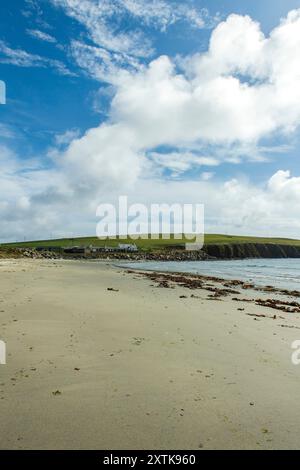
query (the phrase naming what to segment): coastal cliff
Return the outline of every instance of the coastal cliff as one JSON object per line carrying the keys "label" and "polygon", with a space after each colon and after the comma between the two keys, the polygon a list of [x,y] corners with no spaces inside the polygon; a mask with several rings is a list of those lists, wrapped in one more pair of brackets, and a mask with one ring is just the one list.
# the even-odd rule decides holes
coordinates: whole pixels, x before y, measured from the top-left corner
{"label": "coastal cliff", "polygon": [[243,243],[239,244],[210,244],[204,246],[203,251],[211,257],[219,259],[233,259],[256,258],[300,258],[300,246],[279,244],[263,243]]}
{"label": "coastal cliff", "polygon": [[300,258],[300,245],[279,244],[265,243],[241,243],[223,244],[208,244],[204,246],[202,250],[194,251],[187,251],[183,249],[172,249],[131,252],[102,252],[86,254],[79,254],[59,252],[44,250],[37,250],[33,248],[10,248],[0,247],[0,258],[35,258],[40,259],[44,258],[51,259],[104,259],[154,261],[195,261],[219,259],[235,259],[258,258]]}

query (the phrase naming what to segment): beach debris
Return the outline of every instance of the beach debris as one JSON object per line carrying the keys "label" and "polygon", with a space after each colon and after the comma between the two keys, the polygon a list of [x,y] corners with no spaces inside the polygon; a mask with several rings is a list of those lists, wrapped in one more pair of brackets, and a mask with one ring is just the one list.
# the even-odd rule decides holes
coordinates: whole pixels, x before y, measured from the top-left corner
{"label": "beach debris", "polygon": [[277,325],[283,328],[300,329],[300,327],[295,326],[291,325],[287,325],[281,324],[282,325]]}
{"label": "beach debris", "polygon": [[290,302],[277,299],[258,299],[254,301],[257,303],[255,304],[262,306],[283,311],[289,313],[300,313],[300,303],[293,301]]}
{"label": "beach debris", "polygon": [[119,290],[114,288],[107,288],[107,291],[114,292],[119,292]]}
{"label": "beach debris", "polygon": [[[235,287],[240,287],[245,290],[250,289],[260,292],[272,292],[283,295],[295,297],[300,297],[300,291],[276,288],[271,286],[256,286],[251,283],[238,280],[229,280],[225,282],[225,280],[221,278],[210,276],[191,274],[183,274],[179,272],[170,273],[152,272],[139,272],[131,270],[126,270],[127,273],[145,277],[149,279],[159,287],[169,288],[173,288],[172,284],[191,289],[204,289],[217,293],[217,295],[212,298],[217,298],[218,294],[225,295],[232,293],[236,294],[240,294],[240,292],[230,288]],[[233,300],[237,301],[246,302],[256,301],[253,299],[239,299],[235,297]],[[208,283],[210,281],[220,283],[225,289],[220,288]],[[299,313],[300,311],[300,303],[299,305]],[[276,301],[277,304],[280,303]]]}
{"label": "beach debris", "polygon": [[171,288],[170,284],[166,281],[164,280],[162,281],[160,281],[157,287],[166,288]]}
{"label": "beach debris", "polygon": [[205,290],[207,290],[214,293],[214,297],[228,296],[230,294],[239,294],[239,292],[235,290],[231,289],[224,289],[216,287],[210,287],[204,286]]}
{"label": "beach debris", "polygon": [[243,285],[244,283],[243,281],[237,280],[230,280],[223,284],[226,287],[236,286]]}
{"label": "beach debris", "polygon": [[132,343],[133,344],[137,346],[140,346],[141,345],[144,340],[145,342],[145,338],[138,337],[134,337]]}
{"label": "beach debris", "polygon": [[242,289],[251,289],[255,288],[255,285],[253,284],[249,284],[245,283],[242,285]]}
{"label": "beach debris", "polygon": [[257,314],[247,313],[246,315],[257,318],[267,318],[267,316],[263,314]]}
{"label": "beach debris", "polygon": [[178,298],[183,299],[187,299],[188,297],[184,295],[182,295]]}
{"label": "beach debris", "polygon": [[55,390],[57,391],[53,391],[52,394],[54,396],[58,396],[62,394],[63,393],[59,390]]}

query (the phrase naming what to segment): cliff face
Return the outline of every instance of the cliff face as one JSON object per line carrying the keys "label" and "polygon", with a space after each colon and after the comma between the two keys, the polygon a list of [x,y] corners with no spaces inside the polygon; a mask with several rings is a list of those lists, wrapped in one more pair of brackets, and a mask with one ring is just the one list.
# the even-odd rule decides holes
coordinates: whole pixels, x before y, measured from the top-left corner
{"label": "cliff face", "polygon": [[243,244],[205,245],[203,249],[208,255],[220,259],[233,259],[256,258],[300,258],[300,246],[271,244],[249,243]]}

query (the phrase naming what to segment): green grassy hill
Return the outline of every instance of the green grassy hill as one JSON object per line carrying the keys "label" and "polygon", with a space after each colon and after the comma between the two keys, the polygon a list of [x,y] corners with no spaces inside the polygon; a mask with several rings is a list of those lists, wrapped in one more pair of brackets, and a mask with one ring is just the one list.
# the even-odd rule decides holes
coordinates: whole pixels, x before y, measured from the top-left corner
{"label": "green grassy hill", "polygon": [[[99,239],[95,237],[82,237],[80,238],[72,238],[45,240],[32,241],[16,243],[2,244],[2,246],[7,247],[34,248],[42,246],[45,247],[53,247],[86,246],[90,245],[97,246],[105,246],[103,245],[115,246],[119,243],[135,243],[141,250],[158,250],[173,245],[179,245],[186,242],[192,242],[184,237],[181,241],[173,237],[169,240],[162,239],[156,240],[138,240],[134,242],[129,237],[113,239]],[[256,243],[288,245],[300,246],[300,240],[284,238],[274,238],[245,236],[236,236],[217,234],[205,234],[205,245],[219,244],[223,245],[230,244]]]}

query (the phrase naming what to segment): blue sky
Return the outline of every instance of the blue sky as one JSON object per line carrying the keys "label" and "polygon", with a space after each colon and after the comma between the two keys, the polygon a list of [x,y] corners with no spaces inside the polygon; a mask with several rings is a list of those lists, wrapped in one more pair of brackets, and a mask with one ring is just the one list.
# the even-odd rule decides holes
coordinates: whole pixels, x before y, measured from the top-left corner
{"label": "blue sky", "polygon": [[7,240],[55,236],[91,234],[95,229],[95,210],[98,203],[118,197],[118,192],[128,193],[134,202],[177,202],[203,202],[206,206],[206,231],[300,236],[297,210],[300,185],[299,150],[299,60],[295,53],[300,42],[300,0],[203,1],[143,0],[3,0],[0,5],[0,79],[7,84],[7,104],[0,106],[0,156],[2,165],[0,207],[2,221],[0,239]]}

